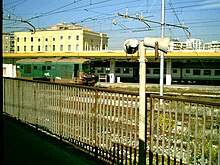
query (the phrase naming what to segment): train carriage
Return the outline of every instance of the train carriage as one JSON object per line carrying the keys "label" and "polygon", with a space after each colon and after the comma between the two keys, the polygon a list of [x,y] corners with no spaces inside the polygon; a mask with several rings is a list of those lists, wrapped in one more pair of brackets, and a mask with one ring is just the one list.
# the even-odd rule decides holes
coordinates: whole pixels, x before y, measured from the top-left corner
{"label": "train carriage", "polygon": [[17,61],[16,64],[16,71],[17,77],[21,78],[37,80],[43,80],[55,82],[71,83],[75,84],[79,84],[94,85],[95,83],[95,77],[93,73],[93,71],[91,67],[91,62],[89,59],[77,58],[76,58],[75,58],[53,57],[55,58],[49,58],[27,59],[22,59]]}

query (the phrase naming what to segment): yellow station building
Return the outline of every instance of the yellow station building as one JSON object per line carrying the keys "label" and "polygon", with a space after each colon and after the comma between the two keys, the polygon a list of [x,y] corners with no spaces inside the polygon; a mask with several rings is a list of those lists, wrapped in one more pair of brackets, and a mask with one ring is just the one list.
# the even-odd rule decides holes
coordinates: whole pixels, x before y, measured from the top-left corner
{"label": "yellow station building", "polygon": [[15,49],[14,53],[62,53],[66,52],[89,51],[94,51],[107,50],[108,48],[108,35],[106,34],[93,32],[91,28],[87,28],[80,26],[72,25],[68,25],[64,23],[60,23],[47,29],[37,29],[36,32],[15,32],[14,35],[15,45]]}

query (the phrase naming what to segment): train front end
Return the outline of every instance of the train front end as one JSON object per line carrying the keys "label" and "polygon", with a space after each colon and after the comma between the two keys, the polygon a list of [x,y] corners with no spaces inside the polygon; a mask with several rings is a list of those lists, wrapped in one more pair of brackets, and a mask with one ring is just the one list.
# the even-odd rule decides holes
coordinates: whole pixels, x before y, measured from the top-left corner
{"label": "train front end", "polygon": [[87,62],[83,63],[83,72],[81,76],[81,77],[83,80],[83,84],[91,86],[94,86],[96,82],[95,77],[94,70],[92,66],[91,68],[91,64],[90,62]]}

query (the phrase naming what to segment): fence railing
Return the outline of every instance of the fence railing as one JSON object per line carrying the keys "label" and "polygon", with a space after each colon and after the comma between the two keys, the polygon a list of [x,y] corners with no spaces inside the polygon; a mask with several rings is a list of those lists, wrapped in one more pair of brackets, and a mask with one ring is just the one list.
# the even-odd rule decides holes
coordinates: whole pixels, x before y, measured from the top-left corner
{"label": "fence railing", "polygon": [[[7,78],[3,78],[3,112],[12,116],[24,122],[32,125],[38,128],[80,147],[83,150],[90,154],[111,164],[139,164],[139,94],[135,92],[122,92],[111,90],[89,87],[74,86],[61,84],[40,82]],[[215,103],[191,100],[172,97],[153,95],[148,94],[146,130],[146,164],[219,164],[220,158],[220,132],[219,128],[220,122],[220,102]]]}

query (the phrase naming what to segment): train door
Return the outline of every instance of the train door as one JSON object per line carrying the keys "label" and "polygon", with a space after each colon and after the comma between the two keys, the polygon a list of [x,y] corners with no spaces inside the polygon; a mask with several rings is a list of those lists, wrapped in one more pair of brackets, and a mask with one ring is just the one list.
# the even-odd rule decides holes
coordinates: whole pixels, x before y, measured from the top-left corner
{"label": "train door", "polygon": [[79,64],[74,64],[74,77],[78,77],[79,75]]}
{"label": "train door", "polygon": [[136,82],[140,81],[139,80],[139,68],[138,67],[134,67],[133,70],[133,80]]}

